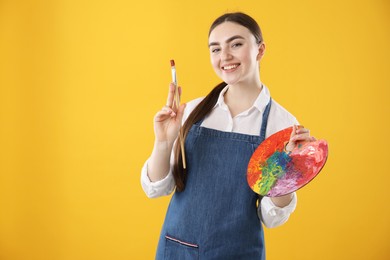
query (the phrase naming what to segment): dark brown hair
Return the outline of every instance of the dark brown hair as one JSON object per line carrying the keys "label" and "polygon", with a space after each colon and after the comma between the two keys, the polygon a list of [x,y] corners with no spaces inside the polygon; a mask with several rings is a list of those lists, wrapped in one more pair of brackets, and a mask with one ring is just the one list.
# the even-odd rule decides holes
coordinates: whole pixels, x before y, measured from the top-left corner
{"label": "dark brown hair", "polygon": [[[216,103],[218,99],[219,95],[222,90],[227,84],[224,81],[215,87],[197,106],[191,113],[184,124],[181,130],[185,140],[189,131],[193,124],[199,121],[209,114]],[[249,16],[245,14],[240,12],[234,13],[227,13],[217,18],[212,24],[209,31],[209,36],[214,29],[219,25],[225,22],[233,22],[243,26],[247,28],[254,36],[258,44],[263,41],[261,30],[259,26],[255,20]],[[175,149],[175,157],[173,169],[173,175],[175,182],[177,191],[182,191],[185,189],[185,185],[187,174],[186,170],[183,168],[181,150],[180,142],[176,142],[174,149]]]}

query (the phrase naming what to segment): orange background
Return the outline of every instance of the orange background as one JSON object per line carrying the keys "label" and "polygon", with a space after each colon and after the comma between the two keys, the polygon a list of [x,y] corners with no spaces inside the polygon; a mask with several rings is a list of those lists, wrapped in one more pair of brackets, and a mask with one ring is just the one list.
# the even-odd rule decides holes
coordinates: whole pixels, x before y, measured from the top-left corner
{"label": "orange background", "polygon": [[160,229],[163,221],[169,198],[147,199],[140,186],[140,170],[153,148],[153,114],[164,105],[170,77],[169,59],[176,60],[179,83],[183,86],[183,100],[187,101],[204,95],[219,81],[210,65],[207,46],[207,32],[212,21],[225,11],[245,11],[260,23],[267,47],[261,66],[262,81],[270,88],[272,97],[293,113],[312,134],[329,142],[329,159],[320,175],[310,184],[298,192],[298,206],[288,223],[278,228],[265,230],[267,259],[389,259],[390,209],[388,201],[390,176],[387,164],[390,144],[388,136],[389,119],[390,5],[387,0],[329,1],[127,1],[121,0],[103,1],[71,0],[43,1],[17,1],[1,0],[0,5],[0,259],[62,260],[95,259],[153,259]]}

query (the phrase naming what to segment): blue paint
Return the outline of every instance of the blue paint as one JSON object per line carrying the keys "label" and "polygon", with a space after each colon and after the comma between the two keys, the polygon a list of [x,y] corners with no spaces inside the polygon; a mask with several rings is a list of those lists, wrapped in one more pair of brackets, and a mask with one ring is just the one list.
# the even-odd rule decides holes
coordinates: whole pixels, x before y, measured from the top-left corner
{"label": "blue paint", "polygon": [[276,151],[260,166],[262,173],[262,181],[259,185],[260,190],[260,194],[267,194],[272,188],[276,183],[278,179],[282,178],[286,173],[287,166],[292,159],[288,155],[287,153],[283,152]]}

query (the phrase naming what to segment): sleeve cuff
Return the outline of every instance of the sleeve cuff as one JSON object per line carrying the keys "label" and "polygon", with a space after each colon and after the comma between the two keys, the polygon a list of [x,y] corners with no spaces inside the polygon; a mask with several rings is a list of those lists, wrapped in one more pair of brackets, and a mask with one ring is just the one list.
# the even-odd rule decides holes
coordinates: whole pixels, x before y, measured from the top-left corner
{"label": "sleeve cuff", "polygon": [[290,203],[286,206],[282,208],[275,205],[272,201],[270,197],[264,197],[261,202],[262,204],[262,210],[264,210],[264,214],[265,213],[271,216],[282,215],[288,215],[294,212],[295,209],[297,204],[297,196],[295,192],[293,193],[293,197]]}
{"label": "sleeve cuff", "polygon": [[285,223],[288,219],[291,213],[293,213],[296,207],[297,203],[297,196],[295,192],[294,191],[293,196],[293,197],[290,203],[286,206],[282,208],[276,206],[269,197],[264,197],[261,201],[261,206],[259,209],[259,215],[261,218],[263,222],[266,227],[271,228],[279,226]]}
{"label": "sleeve cuff", "polygon": [[172,192],[175,186],[173,176],[171,170],[170,170],[165,178],[155,182],[152,182],[148,176],[147,171],[147,167],[149,160],[149,158],[145,163],[142,169],[141,176],[141,184],[144,191],[147,196],[147,197],[152,198],[168,195]]}

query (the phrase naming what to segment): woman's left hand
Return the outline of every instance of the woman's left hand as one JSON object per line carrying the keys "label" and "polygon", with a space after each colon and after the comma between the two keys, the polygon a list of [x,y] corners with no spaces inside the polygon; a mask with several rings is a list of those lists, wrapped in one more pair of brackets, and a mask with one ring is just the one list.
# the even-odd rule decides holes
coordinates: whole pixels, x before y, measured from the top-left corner
{"label": "woman's left hand", "polygon": [[300,126],[294,125],[293,128],[289,141],[285,148],[287,152],[291,152],[296,146],[297,145],[307,142],[315,141],[316,140],[314,137],[310,136],[310,130],[305,128],[302,126]]}

